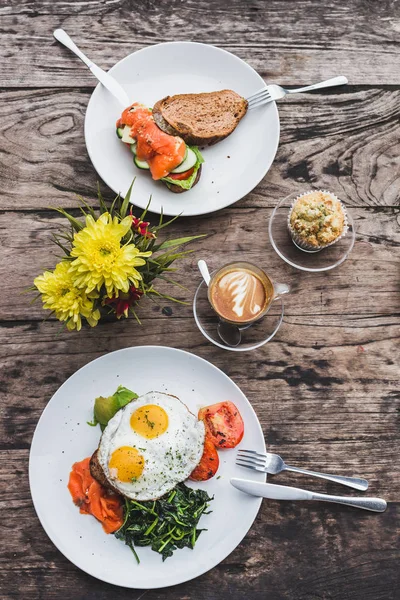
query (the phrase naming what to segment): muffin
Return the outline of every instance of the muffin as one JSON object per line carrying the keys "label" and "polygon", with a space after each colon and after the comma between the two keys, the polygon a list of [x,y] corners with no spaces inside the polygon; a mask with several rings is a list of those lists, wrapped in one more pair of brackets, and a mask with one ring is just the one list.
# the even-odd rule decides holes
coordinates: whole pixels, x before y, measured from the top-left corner
{"label": "muffin", "polygon": [[298,196],[294,201],[290,209],[288,217],[288,228],[294,243],[302,249],[309,251],[318,251],[338,241],[347,231],[347,219],[344,207],[335,195],[326,191],[312,191]]}

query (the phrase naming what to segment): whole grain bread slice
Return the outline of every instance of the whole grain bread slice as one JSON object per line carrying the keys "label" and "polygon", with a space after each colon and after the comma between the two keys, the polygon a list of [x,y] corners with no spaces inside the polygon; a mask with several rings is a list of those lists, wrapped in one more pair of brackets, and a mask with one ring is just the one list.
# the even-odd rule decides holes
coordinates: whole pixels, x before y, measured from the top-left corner
{"label": "whole grain bread slice", "polygon": [[233,132],[247,111],[248,102],[233,90],[222,90],[217,92],[193,94],[182,94],[166,97],[155,104],[153,108],[153,118],[158,126],[167,133],[182,137],[187,144],[204,146],[214,144],[224,139]]}

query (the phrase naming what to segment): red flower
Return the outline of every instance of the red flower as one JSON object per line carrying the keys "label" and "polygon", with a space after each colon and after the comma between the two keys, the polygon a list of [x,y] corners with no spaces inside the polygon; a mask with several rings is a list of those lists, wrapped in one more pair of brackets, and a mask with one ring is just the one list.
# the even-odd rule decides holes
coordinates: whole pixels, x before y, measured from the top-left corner
{"label": "red flower", "polygon": [[105,298],[103,301],[103,305],[110,305],[114,308],[117,318],[119,319],[123,316],[128,317],[129,312],[129,308],[139,301],[144,292],[138,289],[133,286],[131,286],[128,293],[121,292],[118,297]]}
{"label": "red flower", "polygon": [[154,238],[156,237],[154,233],[149,232],[148,229],[150,222],[145,222],[140,220],[140,218],[136,218],[132,213],[132,207],[130,213],[131,214],[132,222],[132,227],[136,232],[145,237],[150,238]]}

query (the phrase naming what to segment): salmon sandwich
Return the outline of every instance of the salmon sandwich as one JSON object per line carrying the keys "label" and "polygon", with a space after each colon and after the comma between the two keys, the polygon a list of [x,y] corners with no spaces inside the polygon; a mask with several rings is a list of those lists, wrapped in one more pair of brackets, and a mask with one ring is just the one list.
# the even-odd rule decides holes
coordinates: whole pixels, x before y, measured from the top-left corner
{"label": "salmon sandwich", "polygon": [[159,180],[165,183],[172,192],[179,193],[190,190],[199,180],[201,173],[201,166],[204,161],[200,152],[196,146],[190,146],[178,135],[172,135],[160,129],[154,120],[152,110],[139,103],[134,103],[124,110],[116,125],[117,136],[130,147],[135,165],[140,169],[150,171],[153,180]]}

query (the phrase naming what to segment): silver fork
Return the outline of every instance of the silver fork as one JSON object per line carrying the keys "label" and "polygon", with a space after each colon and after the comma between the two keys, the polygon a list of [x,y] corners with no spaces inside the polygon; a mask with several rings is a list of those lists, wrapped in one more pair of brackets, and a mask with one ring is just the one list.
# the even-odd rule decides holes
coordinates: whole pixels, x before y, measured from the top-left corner
{"label": "silver fork", "polygon": [[277,474],[285,470],[313,476],[338,483],[358,490],[365,491],[368,487],[368,482],[362,478],[347,477],[320,473],[286,465],[282,458],[279,455],[270,453],[262,454],[252,450],[240,449],[237,455],[236,464],[247,468],[271,474]]}
{"label": "silver fork", "polygon": [[347,84],[349,80],[344,76],[339,76],[328,80],[304,87],[293,89],[288,89],[276,84],[271,84],[264,87],[247,98],[248,104],[248,109],[252,109],[273,101],[283,98],[285,95],[336,86]]}

